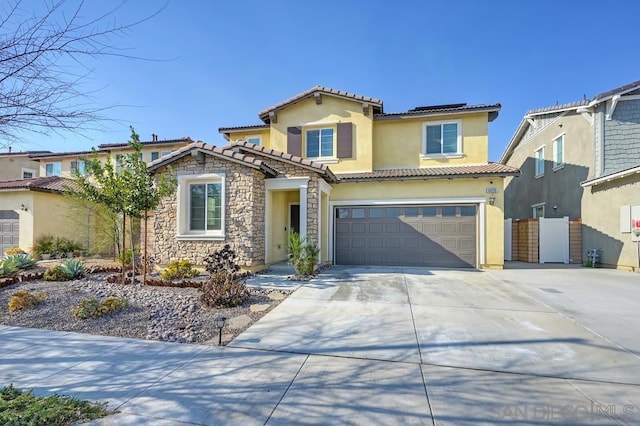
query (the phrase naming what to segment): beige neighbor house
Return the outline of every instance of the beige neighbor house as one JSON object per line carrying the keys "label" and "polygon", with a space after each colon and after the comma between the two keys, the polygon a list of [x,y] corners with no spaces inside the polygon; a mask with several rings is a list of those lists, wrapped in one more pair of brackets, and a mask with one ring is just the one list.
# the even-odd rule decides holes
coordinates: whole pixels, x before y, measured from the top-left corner
{"label": "beige neighbor house", "polygon": [[236,250],[244,267],[255,270],[286,259],[286,244],[290,231],[298,232],[320,248],[320,262],[344,264],[446,267],[503,268],[503,178],[520,174],[517,168],[488,162],[488,124],[498,116],[500,105],[470,105],[464,104],[425,106],[398,113],[384,113],[382,100],[318,86],[259,112],[262,124],[219,129],[229,144],[219,148],[198,141],[153,162],[149,166],[154,173],[167,173],[169,165],[179,181],[176,196],[166,198],[154,214],[152,252],[160,264],[183,258],[200,265],[208,254],[228,244]]}
{"label": "beige neighbor house", "polygon": [[[0,154],[0,164],[15,164],[2,172],[6,179],[0,181],[0,256],[8,247],[19,247],[29,252],[39,236],[45,234],[69,238],[80,244],[91,252],[104,252],[112,249],[111,244],[102,244],[95,232],[97,224],[101,220],[92,208],[71,200],[63,194],[65,187],[71,183],[77,171],[83,173],[85,159],[91,158],[93,151],[60,152],[34,151],[26,153],[11,153]],[[153,134],[153,141],[142,142],[142,154],[145,161],[149,162],[167,155],[193,142],[189,137],[161,141]],[[105,161],[110,155],[117,164],[118,157],[129,151],[127,142],[126,143],[101,144],[96,151],[99,158]],[[14,163],[9,163],[8,159],[13,159]],[[27,168],[29,174],[24,174]]]}
{"label": "beige neighbor house", "polygon": [[[600,262],[607,266],[638,271],[638,238],[633,235],[633,220],[640,220],[640,80],[597,95],[592,99],[531,110],[523,118],[515,134],[502,156],[500,162],[521,169],[522,175],[517,179],[507,178],[505,182],[505,217],[521,220],[528,218],[555,218],[568,217],[582,226],[575,233],[580,235],[581,250],[571,255],[571,261],[582,262],[587,260],[586,252],[590,249],[601,249]],[[514,252],[519,244],[514,238]],[[535,252],[532,261],[538,261]]]}

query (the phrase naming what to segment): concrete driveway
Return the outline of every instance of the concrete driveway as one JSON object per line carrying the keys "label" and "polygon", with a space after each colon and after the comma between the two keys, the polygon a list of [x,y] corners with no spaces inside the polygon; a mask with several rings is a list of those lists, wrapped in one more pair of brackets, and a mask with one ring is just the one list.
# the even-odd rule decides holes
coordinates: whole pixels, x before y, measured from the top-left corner
{"label": "concrete driveway", "polygon": [[59,392],[104,401],[121,412],[95,424],[453,424],[640,424],[640,362],[637,339],[640,314],[635,308],[640,297],[639,275],[626,272],[567,267],[487,271],[398,268],[334,268],[306,284],[225,348],[133,340],[0,326],[0,383],[32,388],[41,393]]}

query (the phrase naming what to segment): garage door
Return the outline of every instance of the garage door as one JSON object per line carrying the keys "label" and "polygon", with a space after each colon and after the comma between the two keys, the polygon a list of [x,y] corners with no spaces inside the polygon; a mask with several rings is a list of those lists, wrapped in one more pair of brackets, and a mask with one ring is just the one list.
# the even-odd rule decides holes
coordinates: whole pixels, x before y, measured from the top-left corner
{"label": "garage door", "polygon": [[5,251],[10,248],[19,246],[19,216],[14,210],[0,210],[0,256],[3,256]]}
{"label": "garage door", "polygon": [[448,205],[441,206],[337,207],[335,213],[335,256],[337,264],[350,265],[386,265],[442,267],[476,267],[476,227],[477,205]]}

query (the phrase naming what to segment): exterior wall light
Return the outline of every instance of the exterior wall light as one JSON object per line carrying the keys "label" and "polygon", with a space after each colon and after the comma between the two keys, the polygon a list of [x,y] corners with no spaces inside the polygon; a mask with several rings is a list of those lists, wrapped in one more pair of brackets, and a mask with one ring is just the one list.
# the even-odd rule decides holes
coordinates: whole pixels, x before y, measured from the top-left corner
{"label": "exterior wall light", "polygon": [[495,195],[491,194],[493,195],[490,195],[489,200],[489,204],[493,206],[495,203],[496,199]]}
{"label": "exterior wall light", "polygon": [[20,206],[20,210],[22,211],[26,211],[24,212],[28,211],[28,208],[26,207],[24,203],[23,202]]}
{"label": "exterior wall light", "polygon": [[220,346],[222,341],[222,330],[224,326],[227,319],[226,317],[219,315],[218,315],[213,319],[214,327],[219,330],[219,341],[218,345]]}

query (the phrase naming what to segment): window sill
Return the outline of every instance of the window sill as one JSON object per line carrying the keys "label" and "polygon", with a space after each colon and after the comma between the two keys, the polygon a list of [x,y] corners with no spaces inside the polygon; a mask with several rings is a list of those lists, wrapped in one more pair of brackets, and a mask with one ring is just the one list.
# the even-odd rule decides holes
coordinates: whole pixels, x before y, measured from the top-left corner
{"label": "window sill", "polygon": [[554,171],[554,172],[564,168],[564,164],[565,163],[554,166],[552,170]]}
{"label": "window sill", "polygon": [[535,179],[538,179],[544,177],[544,173],[534,176]]}
{"label": "window sill", "polygon": [[457,153],[453,154],[422,154],[420,155],[420,159],[424,160],[433,159],[453,159],[460,158],[464,157],[462,153]]}
{"label": "window sill", "polygon": [[335,164],[339,162],[339,159],[334,157],[307,157],[308,160],[315,162],[326,164]]}
{"label": "window sill", "polygon": [[178,241],[223,241],[225,238],[225,236],[221,234],[178,234],[176,237]]}

